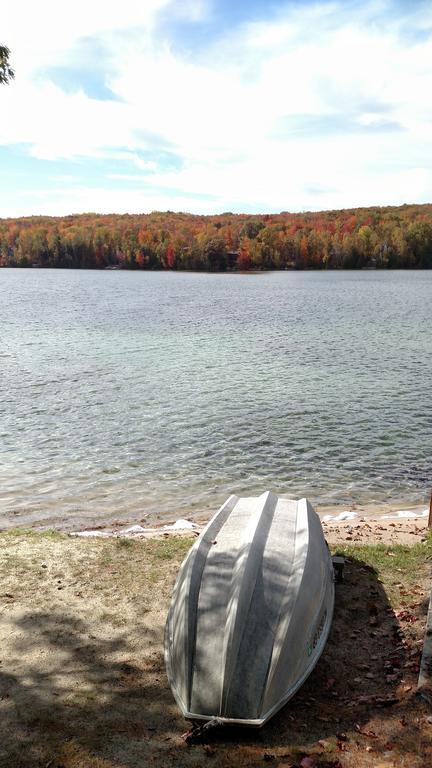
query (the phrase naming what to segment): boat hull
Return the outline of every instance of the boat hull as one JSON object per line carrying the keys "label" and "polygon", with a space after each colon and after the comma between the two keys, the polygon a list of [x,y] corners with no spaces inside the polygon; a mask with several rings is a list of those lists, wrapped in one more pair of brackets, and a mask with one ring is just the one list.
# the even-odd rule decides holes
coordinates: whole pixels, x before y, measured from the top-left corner
{"label": "boat hull", "polygon": [[228,724],[260,727],[292,697],[310,674],[323,650],[331,625],[334,600],[333,568],[319,518],[307,500],[293,501],[279,498],[270,491],[259,497],[241,498],[232,495],[211,520],[188,554],[182,566],[174,589],[165,631],[165,656],[168,678],[176,700],[185,717],[196,720],[218,719]]}

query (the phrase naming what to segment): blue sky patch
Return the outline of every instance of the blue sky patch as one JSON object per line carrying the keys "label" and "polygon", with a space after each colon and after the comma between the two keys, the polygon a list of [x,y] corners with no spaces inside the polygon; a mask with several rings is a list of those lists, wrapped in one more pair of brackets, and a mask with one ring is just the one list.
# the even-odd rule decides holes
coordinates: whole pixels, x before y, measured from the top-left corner
{"label": "blue sky patch", "polygon": [[368,124],[360,122],[361,114],[337,113],[330,115],[295,115],[282,118],[274,134],[278,138],[291,138],[314,139],[318,136],[324,138],[330,136],[352,134],[366,134],[394,132],[404,132],[404,128],[399,122],[383,117],[379,117]]}
{"label": "blue sky patch", "polygon": [[115,74],[112,66],[110,52],[99,38],[85,37],[78,41],[67,54],[65,63],[38,70],[37,77],[50,80],[68,94],[82,90],[90,99],[105,100],[119,100],[119,98],[108,86],[109,79]]}
{"label": "blue sky patch", "polygon": [[[145,168],[138,165],[136,161],[142,160],[143,165],[155,163],[155,171],[165,171],[180,170],[182,163],[181,158],[163,151],[149,152],[126,152],[120,147],[107,150],[103,157],[79,157],[72,160],[46,160],[33,157],[30,152],[31,147],[24,145],[16,145],[12,147],[0,146],[0,183],[7,184],[8,188],[13,189],[30,176],[33,184],[64,184],[65,178],[74,183],[84,184],[98,187],[114,174],[135,175],[139,181],[145,173]],[[154,171],[148,170],[149,178]]]}
{"label": "blue sky patch", "polygon": [[210,45],[233,32],[237,27],[254,22],[267,22],[275,20],[283,10],[313,4],[317,0],[304,0],[300,3],[293,0],[231,0],[211,0],[207,6],[207,11],[202,18],[195,20],[186,19],[174,11],[172,5],[159,15],[159,26],[158,33],[172,45],[174,49],[184,55],[201,54]]}
{"label": "blue sky patch", "polygon": [[100,100],[118,100],[118,97],[110,90],[106,84],[106,74],[102,71],[94,71],[84,68],[74,67],[58,66],[45,69],[41,73],[41,77],[48,79],[67,93],[73,93],[78,91],[82,91],[90,98]]}

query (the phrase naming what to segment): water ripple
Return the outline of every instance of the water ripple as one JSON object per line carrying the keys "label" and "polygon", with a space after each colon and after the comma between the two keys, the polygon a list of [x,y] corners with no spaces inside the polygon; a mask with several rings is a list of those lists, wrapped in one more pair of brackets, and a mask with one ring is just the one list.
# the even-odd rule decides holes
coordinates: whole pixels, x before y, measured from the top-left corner
{"label": "water ripple", "polygon": [[431,479],[432,415],[429,384],[432,379],[432,339],[429,314],[432,296],[432,272],[274,273],[242,276],[146,273],[117,273],[114,280],[101,271],[4,270],[0,270],[0,306],[3,332],[0,341],[0,512],[4,524],[33,522],[78,524],[143,515],[176,517],[189,510],[200,512],[216,508],[229,493],[257,494],[267,487],[288,495],[308,495],[318,503],[423,500]]}

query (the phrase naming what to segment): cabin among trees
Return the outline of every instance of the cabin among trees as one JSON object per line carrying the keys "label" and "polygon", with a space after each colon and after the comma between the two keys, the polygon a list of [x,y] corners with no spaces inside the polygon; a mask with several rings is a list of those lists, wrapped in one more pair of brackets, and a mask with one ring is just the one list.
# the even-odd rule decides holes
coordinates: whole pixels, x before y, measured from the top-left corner
{"label": "cabin among trees", "polygon": [[352,209],[314,213],[287,213],[258,215],[226,214],[206,216],[170,212],[133,215],[113,215],[83,214],[57,218],[44,216],[13,219],[0,219],[0,267],[40,267],[93,269],[118,268],[142,270],[196,270],[216,272],[277,269],[432,268],[432,205],[405,205],[398,207]]}

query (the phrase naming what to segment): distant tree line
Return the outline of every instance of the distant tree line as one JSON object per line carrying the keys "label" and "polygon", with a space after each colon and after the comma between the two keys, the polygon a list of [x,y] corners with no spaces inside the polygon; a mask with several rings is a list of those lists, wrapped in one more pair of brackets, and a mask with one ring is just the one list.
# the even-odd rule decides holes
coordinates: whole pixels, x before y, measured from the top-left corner
{"label": "distant tree line", "polygon": [[281,269],[432,268],[432,205],[405,205],[397,207],[352,209],[314,213],[287,213],[259,215],[238,215],[230,213],[208,216],[169,212],[134,215],[103,215],[93,214],[73,215],[59,218],[39,217],[0,220],[0,267],[111,268],[158,270],[174,270],[231,271]]}

